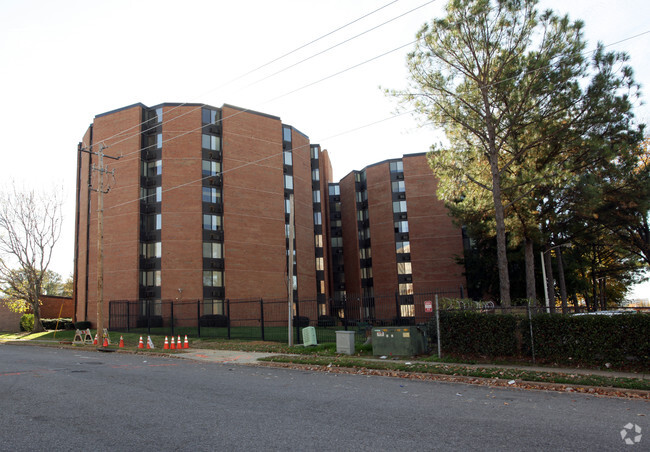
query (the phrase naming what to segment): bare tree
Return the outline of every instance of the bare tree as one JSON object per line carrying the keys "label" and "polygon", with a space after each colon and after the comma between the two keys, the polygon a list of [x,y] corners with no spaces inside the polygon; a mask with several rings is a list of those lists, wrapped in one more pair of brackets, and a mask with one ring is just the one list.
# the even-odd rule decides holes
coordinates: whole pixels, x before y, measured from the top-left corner
{"label": "bare tree", "polygon": [[43,282],[50,264],[54,248],[61,234],[62,218],[62,196],[60,191],[54,190],[47,192],[19,191],[14,183],[9,190],[0,192],[0,291],[4,293],[5,303],[15,310],[23,310],[30,307],[34,314],[34,331],[44,331],[40,319],[40,303],[39,299],[42,294]]}

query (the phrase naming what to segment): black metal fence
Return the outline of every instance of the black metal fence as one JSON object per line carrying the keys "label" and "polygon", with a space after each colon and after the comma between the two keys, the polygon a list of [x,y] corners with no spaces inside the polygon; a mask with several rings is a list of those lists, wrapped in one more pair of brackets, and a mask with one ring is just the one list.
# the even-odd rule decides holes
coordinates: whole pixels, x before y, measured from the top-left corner
{"label": "black metal fence", "polygon": [[[232,300],[226,299],[223,303],[216,305],[211,300],[208,305],[201,300],[184,301],[180,300],[115,300],[109,302],[109,329],[113,331],[138,332],[150,334],[185,334],[197,337],[219,337],[231,339],[248,339],[287,342],[289,334],[289,307],[287,299],[256,298]],[[358,330],[357,340],[364,341],[372,326],[396,326],[424,324],[434,315],[434,299],[461,299],[464,291],[455,289],[404,295],[396,294],[367,297],[348,296],[343,299],[332,299],[322,302],[312,299],[296,299],[293,304],[292,321],[293,343],[302,343],[301,330],[309,325],[315,327],[318,343],[335,342],[336,330]],[[459,307],[464,302],[458,301]]]}

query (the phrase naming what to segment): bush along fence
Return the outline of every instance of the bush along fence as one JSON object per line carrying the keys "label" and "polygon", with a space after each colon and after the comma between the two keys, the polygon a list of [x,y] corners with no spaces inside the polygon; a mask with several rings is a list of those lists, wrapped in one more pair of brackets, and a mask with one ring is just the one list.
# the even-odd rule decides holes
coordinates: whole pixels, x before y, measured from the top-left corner
{"label": "bush along fence", "polygon": [[[231,339],[248,339],[284,342],[288,340],[289,307],[287,299],[257,298],[251,299],[225,300],[221,302],[196,300],[115,300],[109,302],[109,329],[113,331],[140,332],[151,334],[185,334],[201,337],[219,337]],[[294,343],[302,343],[301,329],[308,326],[315,326],[318,343],[335,342],[336,330],[357,330],[356,339],[364,342],[372,326],[424,325],[434,314],[427,307],[436,296],[449,298],[463,296],[463,287],[457,289],[405,295],[396,294],[368,297],[349,296],[344,299],[316,300],[294,299],[292,320]]]}
{"label": "bush along fence", "polygon": [[427,322],[427,331],[432,349],[436,349],[439,338],[441,354],[492,359],[527,359],[548,363],[593,365],[610,367],[627,367],[650,370],[650,311],[643,313],[632,312],[618,315],[574,315],[552,314],[525,307],[506,309],[498,308],[486,310],[469,309],[439,310],[438,321],[434,319]]}

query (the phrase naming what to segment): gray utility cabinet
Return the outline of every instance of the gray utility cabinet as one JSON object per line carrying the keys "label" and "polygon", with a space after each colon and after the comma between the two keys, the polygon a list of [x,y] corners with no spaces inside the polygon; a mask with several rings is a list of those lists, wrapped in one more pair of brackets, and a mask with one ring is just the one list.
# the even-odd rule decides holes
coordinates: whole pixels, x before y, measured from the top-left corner
{"label": "gray utility cabinet", "polygon": [[424,354],[427,349],[427,345],[426,334],[422,328],[414,326],[404,326],[400,327],[376,327],[372,329],[372,337],[373,355],[410,356]]}

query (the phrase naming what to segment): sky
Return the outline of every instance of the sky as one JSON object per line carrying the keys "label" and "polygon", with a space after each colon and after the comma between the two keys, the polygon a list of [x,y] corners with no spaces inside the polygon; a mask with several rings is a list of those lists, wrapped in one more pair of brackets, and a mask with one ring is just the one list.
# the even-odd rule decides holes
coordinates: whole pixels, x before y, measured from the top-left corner
{"label": "sky", "polygon": [[[407,87],[406,54],[412,49],[416,33],[424,23],[442,15],[445,0],[327,0],[243,0],[237,1],[193,0],[176,1],[160,0],[0,0],[0,187],[12,182],[27,189],[50,190],[62,186],[65,195],[63,232],[50,268],[65,276],[72,274],[74,245],[74,201],[77,144],[97,114],[140,102],[150,107],[164,102],[203,103],[218,107],[229,104],[277,116],[305,134],[331,154],[335,181],[368,165],[405,154],[425,152],[443,136],[430,125],[407,113],[397,116],[398,104],[383,91]],[[541,0],[540,9],[549,9],[584,21],[587,49],[593,49],[598,41],[612,45],[607,49],[627,52],[643,92],[650,90],[650,32],[650,3],[646,0]],[[639,122],[650,123],[650,110],[646,104],[635,107]],[[650,298],[650,282],[637,287],[631,296]]]}

